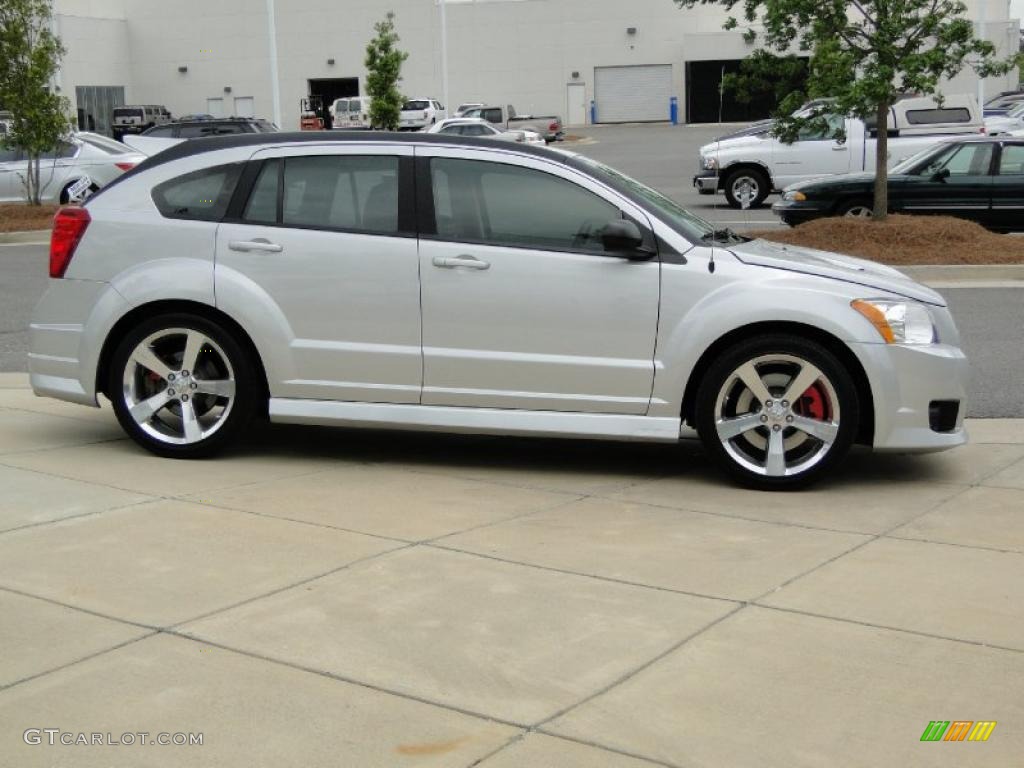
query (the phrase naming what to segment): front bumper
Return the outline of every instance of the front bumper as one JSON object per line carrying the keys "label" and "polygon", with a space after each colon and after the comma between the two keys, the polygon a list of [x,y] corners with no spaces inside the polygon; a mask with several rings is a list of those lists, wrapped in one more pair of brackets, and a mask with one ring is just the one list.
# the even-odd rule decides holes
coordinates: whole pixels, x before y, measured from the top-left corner
{"label": "front bumper", "polygon": [[772,213],[779,217],[784,223],[794,226],[815,219],[831,215],[829,211],[821,207],[818,203],[807,201],[798,202],[794,201],[781,200],[774,203],[771,208]]}
{"label": "front bumper", "polygon": [[[874,402],[875,424],[873,446],[875,450],[885,452],[923,453],[949,449],[966,443],[969,439],[964,426],[969,368],[967,358],[958,347],[944,344],[926,345],[906,345],[875,343],[852,343],[851,347],[863,366],[870,383]],[[959,403],[955,419],[944,425],[936,425],[934,411],[938,402],[946,409],[951,400]]]}
{"label": "front bumper", "polygon": [[694,176],[692,183],[700,194],[715,194],[719,187],[719,176],[718,171],[710,170],[708,171],[702,171]]}

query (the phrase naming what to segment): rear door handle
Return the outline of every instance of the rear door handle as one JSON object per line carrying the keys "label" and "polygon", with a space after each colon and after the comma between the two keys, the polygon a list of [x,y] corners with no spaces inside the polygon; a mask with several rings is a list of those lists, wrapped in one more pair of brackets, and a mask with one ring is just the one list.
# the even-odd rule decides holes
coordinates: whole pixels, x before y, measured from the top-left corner
{"label": "rear door handle", "polygon": [[440,268],[456,268],[461,267],[480,270],[486,270],[490,268],[490,263],[468,255],[462,255],[454,258],[438,257],[434,257],[432,261],[433,265]]}
{"label": "rear door handle", "polygon": [[272,243],[264,239],[256,239],[249,241],[229,241],[228,246],[230,250],[242,252],[249,252],[253,251],[279,253],[283,251],[283,247],[278,244]]}

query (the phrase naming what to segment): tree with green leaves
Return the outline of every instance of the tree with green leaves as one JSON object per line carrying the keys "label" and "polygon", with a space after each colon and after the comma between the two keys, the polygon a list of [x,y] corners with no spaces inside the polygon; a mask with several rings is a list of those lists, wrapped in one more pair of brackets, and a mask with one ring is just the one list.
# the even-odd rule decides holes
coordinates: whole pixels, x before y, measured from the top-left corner
{"label": "tree with green leaves", "polygon": [[40,205],[41,183],[41,154],[55,149],[70,127],[67,100],[50,90],[50,82],[58,67],[64,48],[52,31],[52,10],[49,0],[0,0],[0,102],[14,115],[4,142],[5,146],[23,150],[27,158],[26,172],[23,178],[28,203]]}
{"label": "tree with green leaves", "polygon": [[[933,96],[941,101],[940,84],[970,65],[981,77],[1005,73],[1018,64],[1019,54],[999,61],[992,43],[975,38],[972,22],[964,16],[967,7],[959,0],[675,0],[683,9],[701,5],[723,5],[730,13],[740,5],[748,39],[763,38],[763,47],[756,53],[765,68],[779,67],[799,53],[810,57],[806,91],[796,90],[780,102],[773,131],[781,140],[791,142],[804,130],[830,133],[839,141],[845,138],[841,129],[828,128],[827,114],[874,120],[878,127],[876,146],[876,173],[874,193],[874,219],[884,219],[888,210],[887,127],[890,108],[906,92]],[[800,117],[792,114],[807,99],[828,97],[830,102]],[[740,21],[732,14],[725,23],[725,29],[736,29]]]}
{"label": "tree with green leaves", "polygon": [[366,51],[365,65],[368,71],[366,82],[367,92],[371,99],[370,122],[375,129],[398,130],[403,97],[398,88],[401,77],[401,67],[409,55],[397,48],[399,37],[395,30],[394,13],[389,11],[384,21],[375,24],[375,36],[368,45]]}

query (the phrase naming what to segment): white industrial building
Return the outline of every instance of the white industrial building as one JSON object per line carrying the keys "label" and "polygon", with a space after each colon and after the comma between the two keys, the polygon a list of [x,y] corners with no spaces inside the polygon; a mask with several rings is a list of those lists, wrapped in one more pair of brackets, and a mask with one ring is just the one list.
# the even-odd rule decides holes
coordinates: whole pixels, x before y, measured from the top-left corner
{"label": "white industrial building", "polygon": [[[297,129],[301,98],[312,92],[329,98],[365,92],[364,54],[375,23],[393,9],[402,49],[409,53],[401,89],[407,96],[443,99],[446,68],[449,106],[468,101],[514,105],[520,113],[559,114],[572,126],[590,122],[592,101],[597,122],[668,120],[671,98],[677,98],[679,122],[717,122],[720,108],[718,82],[723,68],[732,68],[753,49],[740,31],[724,32],[725,13],[717,6],[683,10],[670,0],[436,0],[54,0],[56,29],[68,50],[55,84],[78,111],[81,127],[106,130],[112,108],[119,104],[161,104],[179,114],[251,115],[276,119],[284,129]],[[1020,23],[1011,17],[1008,0],[967,0],[968,12],[1003,55],[1018,49]],[[975,74],[967,70],[946,86],[946,93],[979,92]],[[1017,85],[1017,75],[985,80],[984,93],[991,94]],[[722,114],[727,120],[756,116],[731,103]]]}

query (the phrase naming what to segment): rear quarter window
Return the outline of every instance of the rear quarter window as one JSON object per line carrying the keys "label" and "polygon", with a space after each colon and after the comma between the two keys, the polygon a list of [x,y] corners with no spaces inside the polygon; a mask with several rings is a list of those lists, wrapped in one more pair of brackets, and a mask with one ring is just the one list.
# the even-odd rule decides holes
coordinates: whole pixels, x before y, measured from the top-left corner
{"label": "rear quarter window", "polygon": [[242,165],[237,163],[204,169],[183,175],[159,184],[153,189],[152,198],[160,213],[167,218],[203,221],[220,221],[225,214],[241,173]]}

